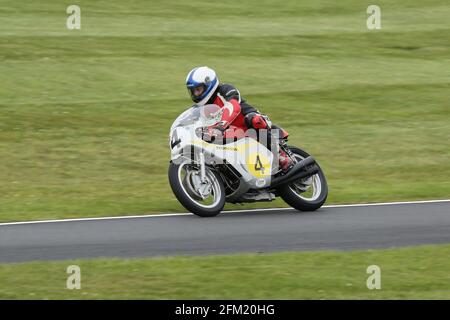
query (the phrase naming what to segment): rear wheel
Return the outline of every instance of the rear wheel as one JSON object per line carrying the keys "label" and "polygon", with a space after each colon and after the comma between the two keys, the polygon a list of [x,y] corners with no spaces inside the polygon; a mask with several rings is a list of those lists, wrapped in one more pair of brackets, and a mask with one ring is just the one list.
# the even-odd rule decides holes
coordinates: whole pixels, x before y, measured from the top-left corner
{"label": "rear wheel", "polygon": [[202,217],[210,217],[215,216],[221,212],[225,204],[225,188],[218,174],[207,167],[205,169],[205,180],[202,182],[200,175],[200,169],[196,166],[189,163],[185,163],[177,165],[171,162],[169,166],[169,181],[173,192],[178,200],[186,209],[195,214]]}
{"label": "rear wheel", "polygon": [[[283,186],[278,189],[279,194],[284,201],[292,207],[301,211],[314,211],[321,207],[326,201],[328,194],[328,189],[325,176],[319,165],[315,164],[319,167],[319,172],[313,176],[296,181],[288,185]],[[300,161],[310,156],[307,152],[299,148],[293,147],[289,147],[294,156],[297,161]]]}

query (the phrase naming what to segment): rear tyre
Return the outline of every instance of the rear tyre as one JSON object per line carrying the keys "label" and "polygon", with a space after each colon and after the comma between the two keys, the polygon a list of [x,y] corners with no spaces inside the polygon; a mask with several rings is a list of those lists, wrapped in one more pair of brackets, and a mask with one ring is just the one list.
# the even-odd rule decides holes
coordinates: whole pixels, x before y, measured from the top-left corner
{"label": "rear tyre", "polygon": [[[316,163],[319,168],[319,172],[311,177],[294,182],[288,185],[282,186],[278,189],[278,193],[283,200],[292,207],[301,211],[314,211],[320,208],[326,201],[328,194],[328,188],[325,176],[320,166]],[[297,161],[299,161],[310,156],[307,152],[299,148],[293,147],[289,147]]]}
{"label": "rear tyre", "polygon": [[170,162],[168,174],[170,185],[174,194],[180,203],[189,211],[201,217],[212,217],[218,215],[222,210],[225,204],[225,189],[222,181],[216,172],[208,168],[205,169],[205,175],[206,181],[202,184],[200,177],[200,169],[190,163],[176,164]]}

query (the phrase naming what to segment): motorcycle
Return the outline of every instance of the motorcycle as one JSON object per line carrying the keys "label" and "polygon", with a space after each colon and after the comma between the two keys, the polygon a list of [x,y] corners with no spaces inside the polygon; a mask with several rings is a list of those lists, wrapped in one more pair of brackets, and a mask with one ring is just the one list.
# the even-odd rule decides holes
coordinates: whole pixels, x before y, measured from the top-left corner
{"label": "motorcycle", "polygon": [[[325,203],[328,193],[328,189],[325,175],[315,159],[302,149],[287,144],[288,135],[283,129],[269,122],[270,130],[249,130],[245,132],[231,125],[220,138],[210,135],[210,126],[220,121],[223,109],[216,105],[208,105],[202,106],[194,105],[180,115],[174,122],[170,130],[169,141],[171,156],[168,173],[171,188],[178,201],[189,211],[201,217],[210,217],[218,215],[223,209],[225,203],[241,204],[250,202],[273,201],[276,197],[280,197],[293,208],[302,211],[315,211]],[[279,147],[291,158],[292,165],[286,172],[279,167]]]}

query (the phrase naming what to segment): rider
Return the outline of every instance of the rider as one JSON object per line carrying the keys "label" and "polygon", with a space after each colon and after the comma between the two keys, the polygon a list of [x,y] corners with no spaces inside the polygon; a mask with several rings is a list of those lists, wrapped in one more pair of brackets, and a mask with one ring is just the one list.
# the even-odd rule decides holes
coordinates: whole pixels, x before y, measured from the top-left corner
{"label": "rider", "polygon": [[[186,81],[186,85],[192,100],[198,105],[202,106],[208,104],[215,104],[225,109],[219,122],[211,128],[223,132],[231,125],[245,130],[251,128],[258,130],[261,129],[270,129],[265,117],[262,116],[257,109],[247,103],[241,96],[237,88],[229,84],[220,83],[215,71],[205,66],[192,69],[187,76]],[[283,171],[287,171],[293,163],[290,157],[279,147],[279,163]]]}

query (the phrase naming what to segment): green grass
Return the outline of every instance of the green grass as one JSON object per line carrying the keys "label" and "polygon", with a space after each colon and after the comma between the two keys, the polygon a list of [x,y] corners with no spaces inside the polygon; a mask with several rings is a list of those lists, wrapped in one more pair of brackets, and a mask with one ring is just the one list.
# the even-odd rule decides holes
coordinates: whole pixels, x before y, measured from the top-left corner
{"label": "green grass", "polygon": [[[112,259],[84,260],[53,262],[38,262],[18,264],[0,264],[0,299],[450,299],[450,245],[435,245],[406,248],[348,252],[318,252],[259,254],[242,254],[222,256],[183,257],[126,260]],[[81,290],[66,289],[67,267],[74,264],[81,267]],[[378,265],[381,270],[381,290],[369,290],[366,285],[369,275],[366,268],[371,265]]]}
{"label": "green grass", "polygon": [[[0,1],[0,221],[134,214],[183,210],[170,191],[166,173],[169,159],[168,130],[173,119],[190,103],[184,84],[185,75],[192,67],[205,64],[216,69],[222,80],[236,85],[247,99],[291,133],[291,143],[305,148],[319,160],[328,178],[330,190],[329,203],[370,202],[396,200],[447,198],[450,193],[450,110],[449,106],[450,78],[450,8],[446,0],[396,2],[377,1],[382,11],[382,30],[370,31],[366,29],[366,9],[371,1],[282,1],[225,1],[217,2],[193,1],[77,1],[81,8],[82,30],[65,29],[67,4],[54,0],[35,1]],[[246,206],[284,206],[280,200],[272,203]]]}

